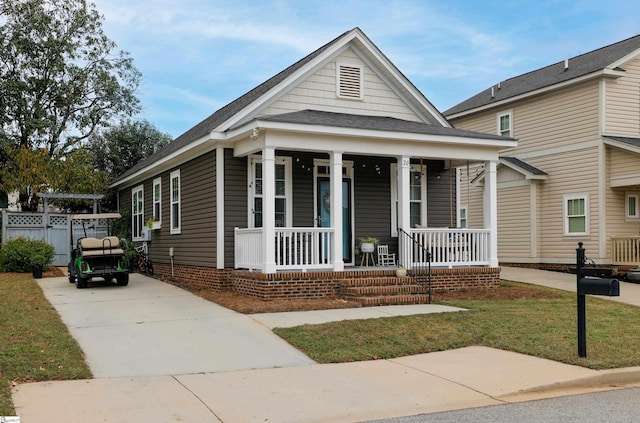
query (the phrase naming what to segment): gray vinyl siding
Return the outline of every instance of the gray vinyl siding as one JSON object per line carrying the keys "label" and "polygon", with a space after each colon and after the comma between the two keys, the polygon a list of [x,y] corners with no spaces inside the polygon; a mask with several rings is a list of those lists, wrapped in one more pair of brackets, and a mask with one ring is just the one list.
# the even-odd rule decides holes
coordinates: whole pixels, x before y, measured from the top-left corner
{"label": "gray vinyl siding", "polygon": [[[179,167],[170,170],[161,174],[162,222],[161,228],[153,231],[152,240],[149,249],[152,260],[161,263],[170,263],[169,248],[174,247],[174,262],[181,265],[198,266],[216,266],[216,183],[215,174],[216,152],[212,151],[198,157]],[[171,195],[170,173],[180,169],[181,230],[180,234],[170,234]],[[144,186],[145,208],[145,220],[152,215],[152,186],[154,177],[146,180]]]}
{"label": "gray vinyl siding", "polygon": [[456,208],[455,204],[456,200],[455,187],[455,169],[445,169],[443,161],[429,161],[427,164],[427,223],[429,227],[456,227]]}
{"label": "gray vinyl siding", "polygon": [[293,216],[292,221],[294,227],[315,227],[314,181],[313,162],[314,156],[309,154],[294,154],[292,157],[292,208]]}
{"label": "gray vinyl siding", "polygon": [[248,204],[247,179],[248,173],[246,157],[239,158],[233,157],[233,149],[225,149],[225,214],[225,267],[230,268],[234,267],[234,228],[248,228]]}
{"label": "gray vinyl siding", "polygon": [[397,251],[397,238],[391,238],[391,200],[390,159],[386,158],[366,157],[358,157],[354,159],[354,203],[355,225],[355,245],[357,246],[357,240],[362,237],[374,237],[379,239],[382,244],[388,244],[392,251]]}

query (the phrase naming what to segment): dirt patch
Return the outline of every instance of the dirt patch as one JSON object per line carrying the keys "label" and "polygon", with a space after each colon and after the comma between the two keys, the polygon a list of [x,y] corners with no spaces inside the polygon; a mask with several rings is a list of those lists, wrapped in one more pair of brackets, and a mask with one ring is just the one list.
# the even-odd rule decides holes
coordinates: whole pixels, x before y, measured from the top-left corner
{"label": "dirt patch", "polygon": [[42,278],[62,277],[66,276],[66,274],[63,270],[62,268],[51,266],[44,270],[43,269],[43,273]]}

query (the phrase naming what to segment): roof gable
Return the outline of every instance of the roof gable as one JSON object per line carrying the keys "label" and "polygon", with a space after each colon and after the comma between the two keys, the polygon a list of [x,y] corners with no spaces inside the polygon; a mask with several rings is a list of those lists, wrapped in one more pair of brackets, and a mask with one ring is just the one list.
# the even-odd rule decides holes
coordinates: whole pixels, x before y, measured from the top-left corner
{"label": "roof gable", "polygon": [[508,79],[494,86],[488,88],[445,111],[444,115],[448,117],[504,101],[508,99],[583,77],[606,69],[621,70],[616,68],[629,58],[640,53],[640,35],[627,39],[551,65],[543,68]]}
{"label": "roof gable", "polygon": [[205,140],[215,132],[223,133],[229,129],[258,116],[270,104],[289,89],[324,63],[349,47],[353,47],[361,53],[363,58],[376,66],[389,84],[393,84],[396,89],[403,92],[415,108],[429,118],[430,123],[450,127],[448,121],[369,39],[358,27],[344,33],[236,99],[218,110],[151,156],[132,167],[115,181],[113,185],[118,185],[119,182],[167,157],[189,148],[196,142]]}

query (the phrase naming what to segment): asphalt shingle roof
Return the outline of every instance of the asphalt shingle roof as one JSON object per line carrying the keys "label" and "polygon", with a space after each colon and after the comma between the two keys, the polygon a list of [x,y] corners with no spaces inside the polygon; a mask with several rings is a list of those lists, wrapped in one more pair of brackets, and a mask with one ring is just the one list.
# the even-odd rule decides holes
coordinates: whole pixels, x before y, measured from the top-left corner
{"label": "asphalt shingle roof", "polygon": [[[500,83],[500,88],[496,85],[488,88],[445,111],[443,115],[448,116],[470,110],[513,97],[587,75],[605,68],[620,59],[640,48],[640,35],[627,39],[572,58],[568,59],[568,69],[565,70],[565,64],[564,60],[543,68],[508,79]],[[490,94],[493,87],[494,98]]]}
{"label": "asphalt shingle roof", "polygon": [[501,156],[500,159],[508,162],[534,175],[539,175],[541,176],[548,175],[547,173],[515,157],[511,157]]}
{"label": "asphalt shingle roof", "polygon": [[468,137],[495,140],[504,140],[511,139],[495,135],[489,134],[417,122],[382,116],[374,116],[358,115],[311,110],[300,111],[270,116],[260,118],[260,120],[274,122],[332,126],[337,127],[372,130],[414,133],[432,135],[451,136]]}
{"label": "asphalt shingle roof", "polygon": [[210,133],[211,131],[250,104],[255,101],[274,87],[308,63],[353,30],[344,33],[269,79],[233,101],[219,109],[211,115],[175,139],[167,145],[149,157],[136,164],[130,169],[118,177],[115,183],[133,174],[158,160],[163,158]]}
{"label": "asphalt shingle roof", "polygon": [[640,147],[640,138],[627,137],[611,136],[604,136],[604,138],[609,139],[627,144],[628,144],[634,147]]}

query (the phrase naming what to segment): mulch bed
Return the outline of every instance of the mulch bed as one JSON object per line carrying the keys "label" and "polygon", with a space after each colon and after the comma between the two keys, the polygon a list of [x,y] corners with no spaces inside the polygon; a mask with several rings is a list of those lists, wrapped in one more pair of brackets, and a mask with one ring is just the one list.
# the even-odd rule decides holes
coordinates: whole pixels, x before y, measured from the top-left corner
{"label": "mulch bed", "polygon": [[[360,303],[339,298],[293,299],[263,300],[235,292],[229,291],[199,290],[191,288],[187,285],[178,283],[161,277],[165,282],[173,284],[205,299],[235,311],[246,314],[276,312],[299,311],[351,308],[361,307]],[[436,302],[454,300],[510,300],[530,298],[556,298],[558,295],[552,291],[517,285],[519,286],[504,286],[494,289],[475,289],[433,293],[432,300]],[[49,267],[43,273],[43,278],[56,277],[61,277],[65,276],[63,269],[58,267]]]}

